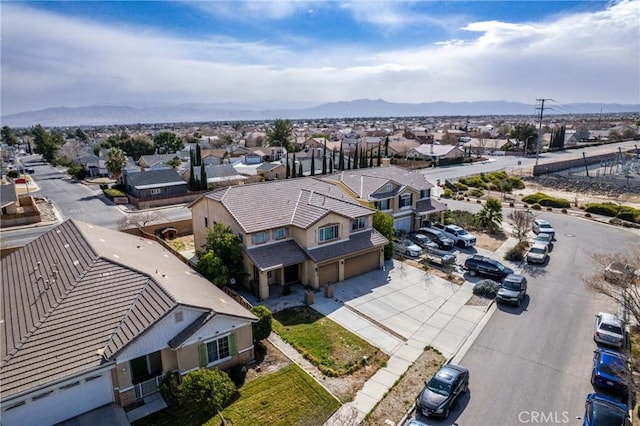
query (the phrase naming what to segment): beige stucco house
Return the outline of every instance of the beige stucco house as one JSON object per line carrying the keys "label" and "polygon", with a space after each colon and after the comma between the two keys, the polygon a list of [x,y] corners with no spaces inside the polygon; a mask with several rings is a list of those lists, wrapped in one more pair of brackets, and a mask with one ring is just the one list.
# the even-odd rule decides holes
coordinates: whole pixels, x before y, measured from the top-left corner
{"label": "beige stucco house", "polygon": [[162,376],[169,371],[182,375],[200,367],[227,369],[238,363],[248,363],[254,359],[252,325],[257,319],[251,312],[197,273],[158,242],[69,219],[2,260],[2,336],[0,374],[2,386],[0,393],[2,425],[54,424],[110,403],[126,407],[156,391]]}
{"label": "beige stucco house", "polygon": [[372,228],[374,209],[358,203],[338,185],[318,179],[309,177],[230,187],[207,194],[191,204],[194,237],[196,249],[203,247],[206,241],[208,229],[216,223],[223,223],[242,238],[245,271],[249,274],[245,286],[250,287],[263,299],[270,297],[270,286],[285,286],[298,283],[315,289],[383,266],[384,260],[383,248],[389,241]]}

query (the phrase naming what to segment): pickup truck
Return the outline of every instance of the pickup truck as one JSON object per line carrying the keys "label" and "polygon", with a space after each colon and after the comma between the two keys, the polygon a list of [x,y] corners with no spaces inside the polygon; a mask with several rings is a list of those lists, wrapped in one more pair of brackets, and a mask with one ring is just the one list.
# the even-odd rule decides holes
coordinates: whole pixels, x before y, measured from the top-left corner
{"label": "pickup truck", "polygon": [[462,247],[471,247],[476,245],[476,237],[469,233],[461,227],[456,225],[445,225],[437,223],[433,223],[432,226],[437,229],[440,229],[445,235],[453,240],[457,246]]}

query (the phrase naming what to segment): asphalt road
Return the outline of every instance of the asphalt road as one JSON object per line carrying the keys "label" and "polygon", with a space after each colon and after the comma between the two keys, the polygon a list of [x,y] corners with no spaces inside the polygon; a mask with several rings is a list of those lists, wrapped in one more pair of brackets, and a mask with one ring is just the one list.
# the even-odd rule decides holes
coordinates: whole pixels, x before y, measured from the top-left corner
{"label": "asphalt road", "polygon": [[463,396],[446,422],[428,418],[428,424],[441,424],[509,426],[530,424],[559,425],[582,425],[585,395],[593,391],[590,382],[592,354],[596,346],[593,340],[594,315],[600,311],[616,312],[616,307],[607,299],[588,290],[581,278],[597,269],[589,253],[638,247],[640,240],[639,232],[560,214],[540,213],[539,217],[549,220],[557,231],[557,238],[547,266],[524,267],[524,273],[529,279],[528,297],[520,308],[500,305],[460,363],[470,369],[471,382],[468,394]]}

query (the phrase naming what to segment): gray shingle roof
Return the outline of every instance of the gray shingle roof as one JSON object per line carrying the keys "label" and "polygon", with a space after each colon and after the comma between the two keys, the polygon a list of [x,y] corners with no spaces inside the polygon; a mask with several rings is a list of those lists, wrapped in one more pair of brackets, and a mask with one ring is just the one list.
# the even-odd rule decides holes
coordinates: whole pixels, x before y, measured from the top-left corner
{"label": "gray shingle roof", "polygon": [[289,240],[280,243],[272,244],[250,248],[246,250],[247,255],[258,268],[262,270],[266,270],[278,267],[284,267],[303,262],[309,258],[294,240]]}
{"label": "gray shingle roof", "polygon": [[425,200],[420,200],[416,202],[416,206],[414,212],[420,215],[439,212],[448,210],[447,205],[438,201],[431,199],[423,199]]}
{"label": "gray shingle roof", "polygon": [[433,188],[432,184],[428,182],[423,174],[417,172],[394,166],[378,167],[343,171],[325,178],[328,181],[337,181],[341,182],[363,199],[373,199],[372,194],[382,188],[387,182],[391,181],[403,186],[408,186],[418,191]]}
{"label": "gray shingle roof", "polygon": [[0,185],[0,203],[2,207],[4,207],[10,204],[17,202],[18,198],[17,197],[15,185],[12,183],[4,185]]}
{"label": "gray shingle roof", "polygon": [[356,203],[349,195],[336,185],[313,178],[299,178],[230,187],[204,195],[209,199],[219,202],[224,206],[246,233],[251,233],[283,226],[292,225],[302,228],[307,228],[328,214],[332,212],[351,218],[355,218],[370,215],[374,210]]}
{"label": "gray shingle roof", "polygon": [[371,230],[351,235],[348,241],[332,244],[325,245],[311,250],[306,251],[308,256],[316,263],[325,261],[331,259],[345,256],[345,255],[364,250],[368,248],[379,247],[387,244],[388,240],[381,234],[375,230]]}
{"label": "gray shingle roof", "polygon": [[179,305],[194,307],[209,312],[254,321],[253,315],[154,241],[72,220],[68,220],[20,249],[2,259],[0,298],[2,302],[2,322],[0,326],[0,376],[2,398],[98,367]]}
{"label": "gray shingle roof", "polygon": [[129,173],[127,175],[127,179],[129,184],[140,189],[145,187],[175,185],[187,185],[187,184],[174,169],[151,169],[145,171]]}

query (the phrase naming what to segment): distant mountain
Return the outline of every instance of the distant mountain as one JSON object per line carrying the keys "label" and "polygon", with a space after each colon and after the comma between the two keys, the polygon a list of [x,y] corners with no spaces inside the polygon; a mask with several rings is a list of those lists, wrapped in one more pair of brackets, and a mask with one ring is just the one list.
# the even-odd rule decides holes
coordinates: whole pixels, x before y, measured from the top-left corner
{"label": "distant mountain", "polygon": [[[285,108],[286,103],[282,101],[270,101],[271,108],[256,109],[256,105],[233,103],[207,104],[189,104],[154,106],[110,106],[60,107],[1,116],[2,125],[13,127],[27,127],[39,124],[49,127],[60,126],[105,125],[194,122],[272,120],[277,118],[290,119],[304,119],[390,117],[459,116],[532,115],[536,114],[534,105],[513,102],[499,101],[409,103],[393,103],[382,100],[359,99],[359,100],[327,103],[314,106],[309,102],[301,102]],[[582,114],[640,112],[640,104],[612,104],[578,103],[561,106],[563,113]],[[560,114],[557,110],[549,109],[545,114]]]}

